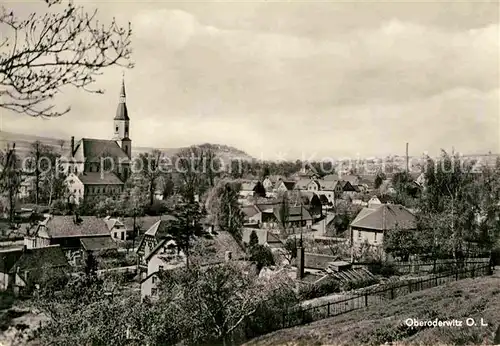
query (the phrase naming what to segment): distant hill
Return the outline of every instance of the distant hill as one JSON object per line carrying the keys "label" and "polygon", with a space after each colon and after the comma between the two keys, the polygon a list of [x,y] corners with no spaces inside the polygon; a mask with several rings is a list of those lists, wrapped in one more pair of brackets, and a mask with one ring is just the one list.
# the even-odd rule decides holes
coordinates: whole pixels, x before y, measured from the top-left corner
{"label": "distant hill", "polygon": [[[0,148],[3,149],[9,144],[15,143],[17,152],[22,157],[26,156],[31,150],[31,145],[36,141],[53,148],[56,152],[61,153],[69,150],[70,144],[70,139],[64,139],[38,136],[1,131],[0,132]],[[219,158],[220,157],[225,163],[237,159],[242,160],[251,160],[254,158],[243,151],[227,145],[205,143],[196,146],[203,147],[211,147]],[[136,156],[142,153],[150,152],[156,149],[162,151],[165,155],[170,156],[174,155],[184,148],[165,148],[143,147],[133,147],[132,156]]]}

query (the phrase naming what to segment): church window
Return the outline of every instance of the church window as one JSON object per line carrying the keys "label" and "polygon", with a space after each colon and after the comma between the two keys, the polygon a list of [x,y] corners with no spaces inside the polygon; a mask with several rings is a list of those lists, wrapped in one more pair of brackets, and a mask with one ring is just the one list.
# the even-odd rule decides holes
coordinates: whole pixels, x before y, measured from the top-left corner
{"label": "church window", "polygon": [[119,128],[117,125],[115,128],[115,133],[118,133],[119,129]]}
{"label": "church window", "polygon": [[125,133],[128,134],[129,129],[127,124],[125,127]]}

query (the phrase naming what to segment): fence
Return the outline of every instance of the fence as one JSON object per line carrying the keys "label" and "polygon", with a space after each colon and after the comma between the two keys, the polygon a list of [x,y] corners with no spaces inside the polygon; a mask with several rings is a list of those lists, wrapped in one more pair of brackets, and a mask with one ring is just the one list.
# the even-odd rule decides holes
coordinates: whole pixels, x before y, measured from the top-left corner
{"label": "fence", "polygon": [[[469,258],[457,263],[457,261],[452,259],[441,259],[434,261],[409,261],[405,262],[401,261],[389,262],[390,267],[394,268],[399,274],[407,274],[426,273],[449,272],[451,267],[462,266],[460,267],[470,268],[474,266],[484,266],[490,263],[490,258],[483,257],[485,258]],[[387,264],[375,263],[358,263],[353,263],[353,268],[364,267],[376,273]]]}
{"label": "fence", "polygon": [[387,287],[377,289],[373,291],[354,295],[350,297],[336,301],[312,307],[305,308],[301,307],[284,312],[282,316],[282,328],[288,328],[309,323],[318,320],[335,316],[391,300],[404,295],[467,278],[472,278],[491,274],[491,269],[489,265],[477,267],[473,267],[465,270],[445,273],[433,276],[429,278],[414,280],[402,283],[398,282]]}

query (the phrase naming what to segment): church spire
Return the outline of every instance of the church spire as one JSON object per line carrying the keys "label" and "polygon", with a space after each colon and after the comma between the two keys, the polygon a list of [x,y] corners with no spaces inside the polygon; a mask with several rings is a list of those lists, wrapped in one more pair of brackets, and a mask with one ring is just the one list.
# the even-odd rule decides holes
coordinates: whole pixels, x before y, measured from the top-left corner
{"label": "church spire", "polygon": [[119,102],[116,114],[114,120],[130,120],[128,116],[128,111],[126,105],[126,95],[125,90],[124,73],[122,77],[122,82],[119,100]]}

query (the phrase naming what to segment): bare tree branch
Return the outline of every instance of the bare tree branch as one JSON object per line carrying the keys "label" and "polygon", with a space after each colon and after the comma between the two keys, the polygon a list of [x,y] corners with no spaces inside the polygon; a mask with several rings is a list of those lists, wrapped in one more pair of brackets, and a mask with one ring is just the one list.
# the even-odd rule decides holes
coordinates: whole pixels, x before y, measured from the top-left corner
{"label": "bare tree branch", "polygon": [[134,64],[130,61],[131,49],[131,28],[129,23],[127,28],[119,27],[114,18],[107,27],[96,19],[97,10],[89,14],[83,7],[76,7],[71,1],[63,8],[63,0],[45,0],[49,11],[42,15],[33,12],[25,19],[20,19],[4,7],[0,7],[0,30],[6,35],[0,42],[0,107],[5,109],[35,117],[48,117],[59,116],[68,112],[70,108],[56,111],[51,103],[62,87],[70,85],[94,93],[102,93],[102,90],[90,88],[96,76],[102,74],[103,69],[114,65],[132,68]]}

